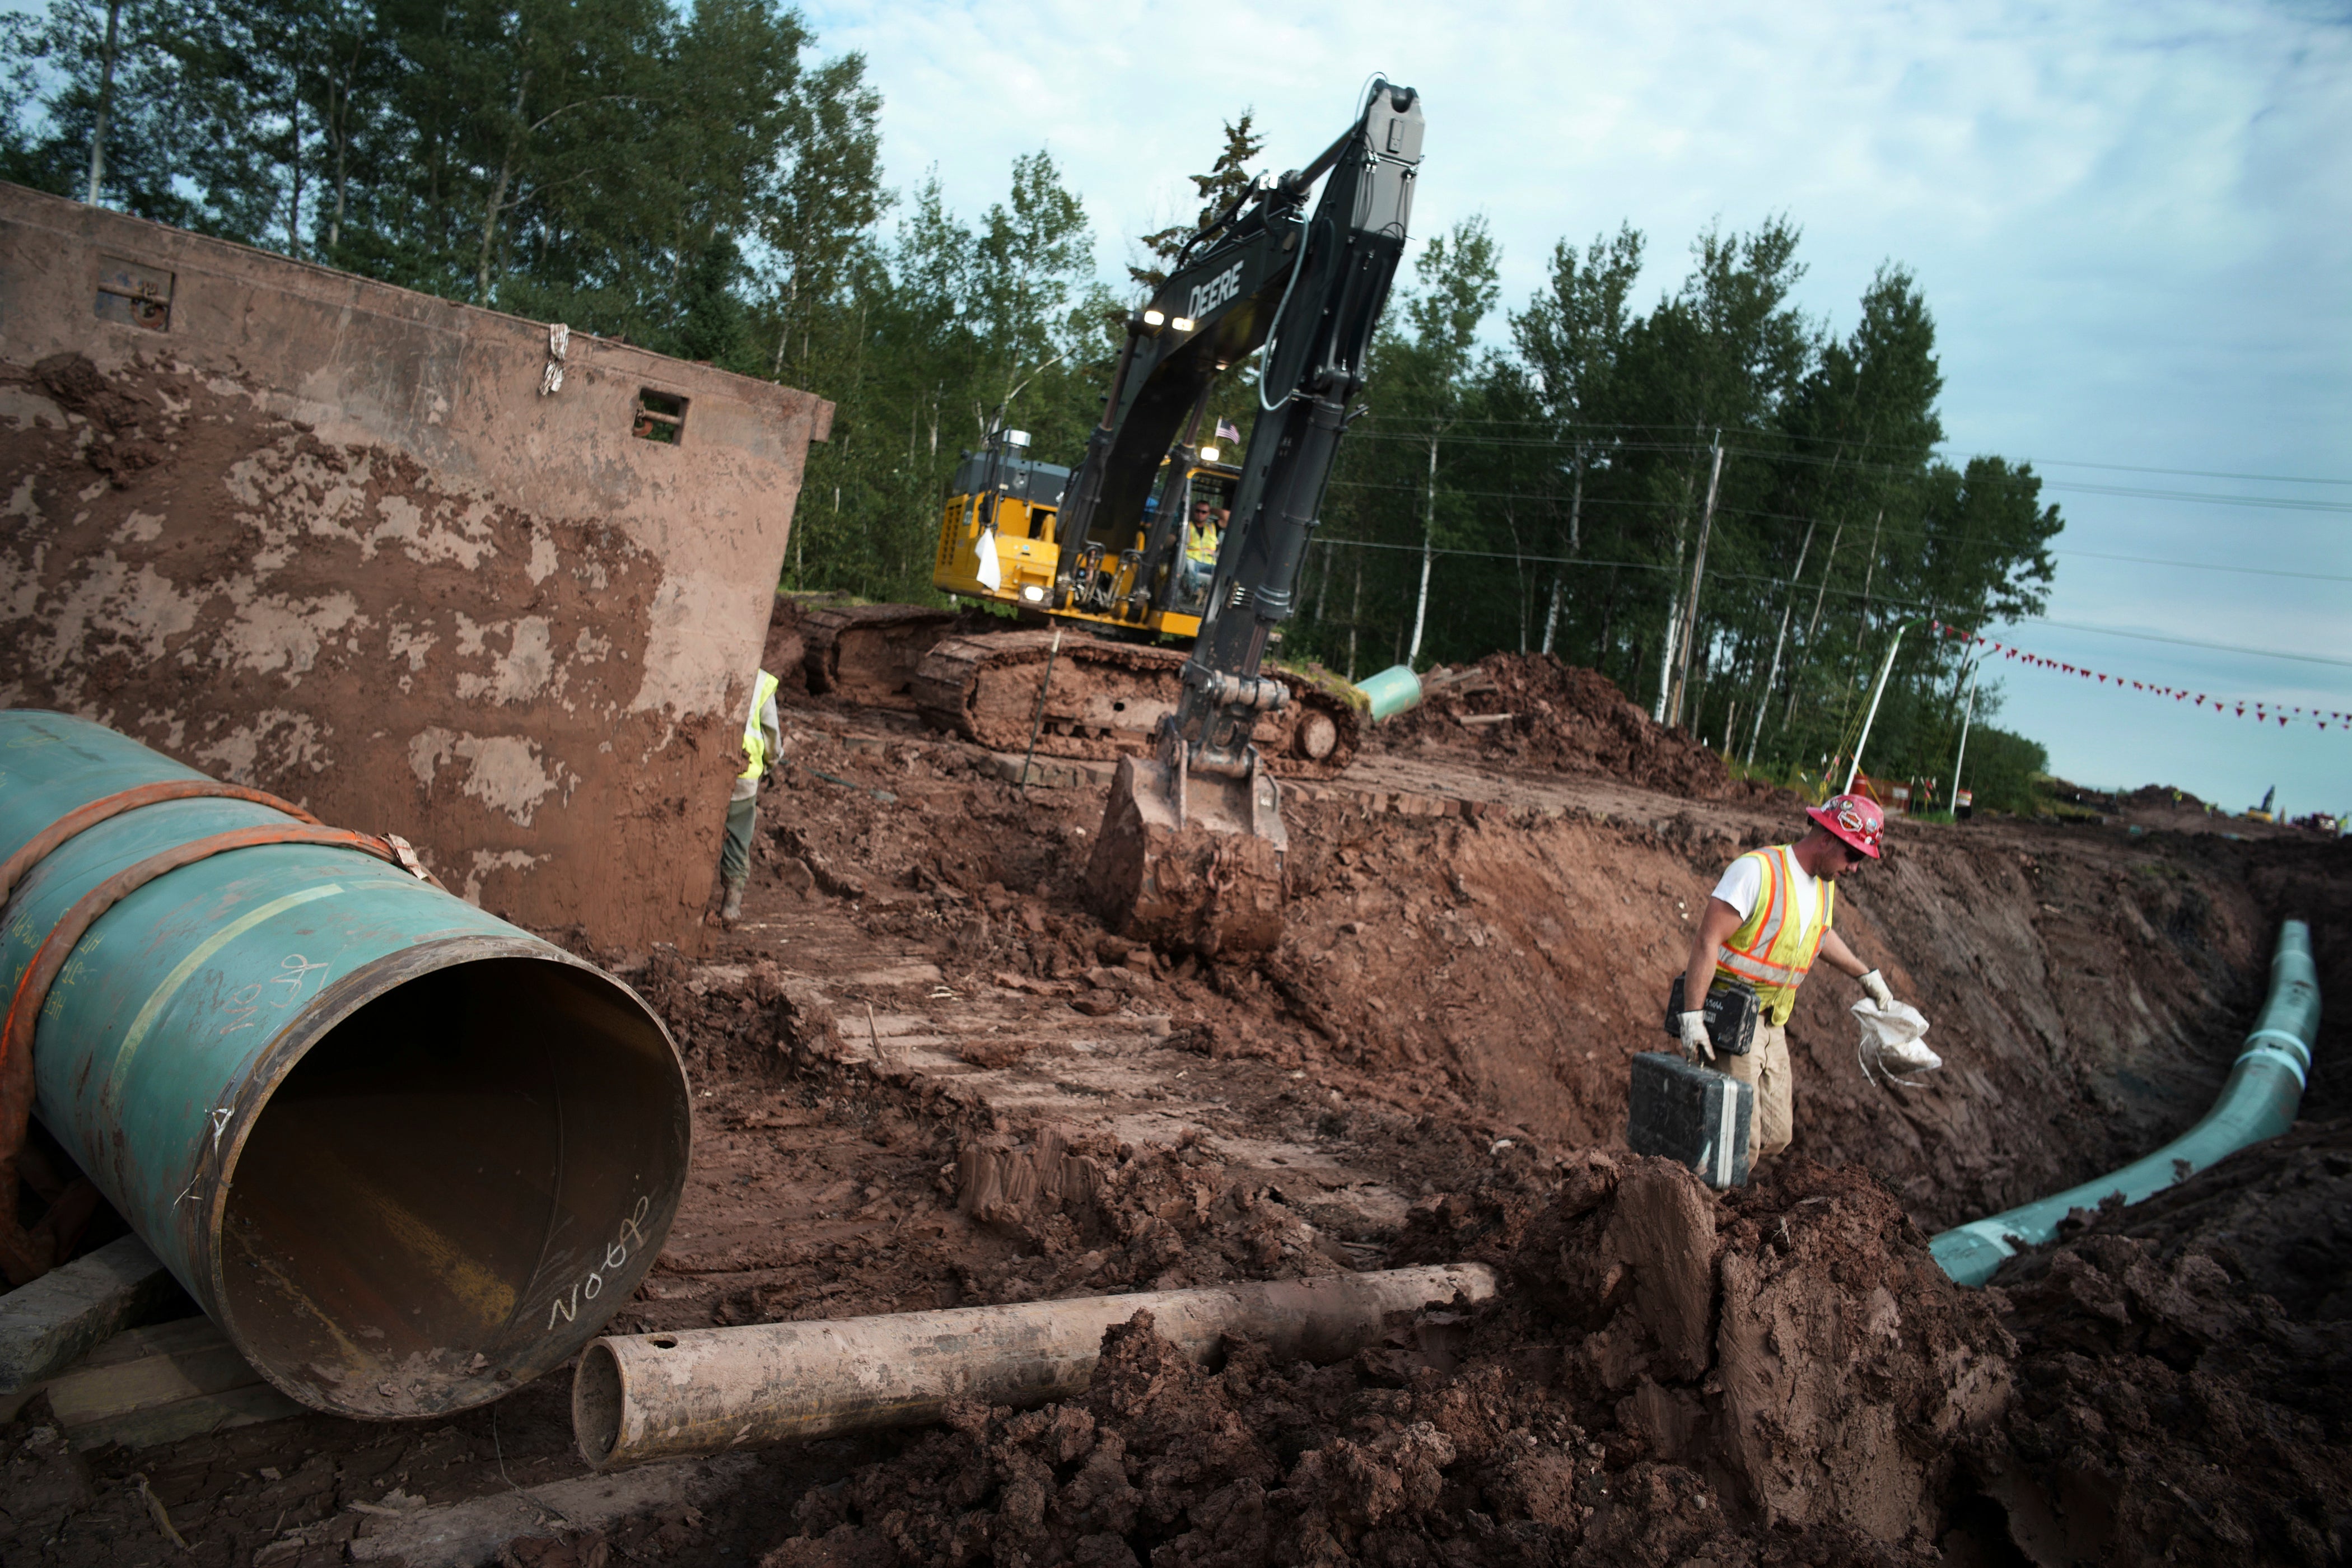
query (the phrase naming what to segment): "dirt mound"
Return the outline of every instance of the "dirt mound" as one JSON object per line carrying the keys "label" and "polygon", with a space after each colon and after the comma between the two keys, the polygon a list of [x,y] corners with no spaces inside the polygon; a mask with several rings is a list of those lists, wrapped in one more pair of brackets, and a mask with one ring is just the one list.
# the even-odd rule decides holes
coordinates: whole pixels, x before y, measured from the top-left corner
{"label": "dirt mound", "polygon": [[1483,758],[1509,765],[1586,776],[1606,777],[1696,800],[1767,799],[1782,793],[1734,782],[1721,757],[1688,736],[1658,724],[1598,670],[1565,665],[1551,656],[1497,654],[1465,669],[1433,671],[1425,683],[1431,692],[1423,705],[1381,728],[1389,748],[1474,744]]}
{"label": "dirt mound", "polygon": [[1405,1563],[1886,1563],[1933,1550],[1951,1439],[1997,1416],[2006,1394],[2006,1342],[1987,1301],[1945,1281],[1891,1195],[1861,1178],[1793,1163],[1777,1180],[1723,1203],[1670,1163],[1593,1155],[1549,1170],[1522,1154],[1471,1194],[1435,1197],[1416,1211],[1416,1235],[1449,1255],[1485,1253],[1502,1266],[1515,1288],[1481,1312],[1457,1306],[1400,1319],[1388,1341],[1336,1367],[1276,1366],[1257,1345],[1232,1341],[1217,1371],[1194,1367],[1153,1331],[1147,1313],[1106,1335],[1105,1355],[1084,1397],[1028,1413],[966,1406],[940,1432],[801,1501],[798,1533],[762,1563],[954,1564],[980,1559],[1034,1564]]}
{"label": "dirt mound", "polygon": [[2035,1561],[2341,1562],[2352,1545],[2352,1121],[2323,1122],[2238,1154],[2143,1205],[2107,1214],[2056,1248],[2011,1262],[1995,1279],[2015,1310],[2007,1323],[2018,1340],[2018,1401],[2002,1426],[1970,1446],[1970,1467],[1986,1497],[2004,1510],[2011,1536]]}

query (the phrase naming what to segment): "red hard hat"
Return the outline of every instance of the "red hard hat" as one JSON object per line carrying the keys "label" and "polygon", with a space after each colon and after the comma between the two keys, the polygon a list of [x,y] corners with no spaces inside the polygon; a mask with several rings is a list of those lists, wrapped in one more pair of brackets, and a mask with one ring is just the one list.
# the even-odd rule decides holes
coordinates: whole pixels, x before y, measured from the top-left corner
{"label": "red hard hat", "polygon": [[1878,858],[1885,832],[1885,817],[1877,804],[1861,794],[1842,794],[1806,812],[1815,824],[1873,858]]}

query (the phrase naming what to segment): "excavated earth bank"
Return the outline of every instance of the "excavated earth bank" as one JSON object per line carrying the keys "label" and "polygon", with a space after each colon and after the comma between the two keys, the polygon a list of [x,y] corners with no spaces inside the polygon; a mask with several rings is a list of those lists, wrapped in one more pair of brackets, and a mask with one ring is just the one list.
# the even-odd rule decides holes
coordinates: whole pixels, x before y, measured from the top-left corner
{"label": "excavated earth bank", "polygon": [[[1793,805],[1741,792],[1643,788],[1683,747],[1571,672],[1499,659],[1464,712],[1514,712],[1509,726],[1426,719],[1331,786],[1293,789],[1290,937],[1271,958],[1244,966],[1142,949],[1099,927],[1076,896],[1105,782],[1075,765],[1020,791],[994,759],[887,715],[787,697],[788,766],[766,795],[747,918],[702,956],[601,952],[670,1019],[698,1079],[696,1176],[658,1267],[614,1326],[627,1331],[826,1317],[1476,1258],[1508,1282],[1492,1307],[1426,1312],[1344,1366],[1278,1366],[1244,1342],[1207,1371],[1178,1363],[1144,1321],[1119,1331],[1087,1394],[1043,1412],[964,1409],[945,1428],[776,1448],[622,1518],[587,1521],[538,1503],[502,1561],[819,1563],[1804,1563],[2336,1562],[2352,1547],[2342,1425],[2352,1138],[2336,1078],[2346,1009],[2324,1026],[2305,1127],[2141,1208],[2103,1217],[1976,1293],[1949,1286],[1926,1253],[1930,1231],[2093,1175],[2184,1129],[2209,1105],[2254,1006],[2277,918],[2313,920],[2325,994],[2352,997],[2352,848],[2313,838],[1994,823],[1895,828],[1890,855],[1843,889],[1841,927],[1931,1018],[1948,1068],[1920,1089],[1871,1082],[1856,1062],[1839,977],[1812,983],[1797,1016],[1798,1142],[1753,1188],[1724,1196],[1622,1147],[1627,1058],[1658,1041],[1661,998],[1714,874],[1738,850],[1792,834]],[[2,1434],[0,1550],[13,1564],[380,1561],[390,1531],[576,1475],[558,1377],[429,1432],[302,1417],[142,1451],[68,1452],[38,1401]],[[1544,724],[1516,731],[1524,692],[1553,704]]]}

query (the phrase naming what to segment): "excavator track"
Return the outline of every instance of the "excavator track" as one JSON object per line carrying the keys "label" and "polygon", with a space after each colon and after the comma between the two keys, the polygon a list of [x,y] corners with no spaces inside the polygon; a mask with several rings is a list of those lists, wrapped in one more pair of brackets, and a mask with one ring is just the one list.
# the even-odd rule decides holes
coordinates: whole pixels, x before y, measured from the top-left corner
{"label": "excavator track", "polygon": [[868,706],[905,709],[917,705],[912,690],[919,664],[932,646],[954,630],[960,618],[956,612],[907,605],[836,605],[809,612],[803,617],[803,663],[808,691]]}
{"label": "excavator track", "polygon": [[[1042,755],[1104,760],[1149,752],[1159,720],[1177,707],[1185,650],[1118,642],[1065,631],[1053,667],[1035,747]],[[926,721],[1000,752],[1024,752],[1028,747],[1054,640],[1050,629],[944,637],[923,656],[911,683],[915,704]],[[1315,779],[1333,776],[1349,765],[1358,747],[1361,721],[1356,710],[1332,693],[1293,683],[1293,700],[1280,711],[1259,717],[1254,739],[1267,765],[1278,775]]]}

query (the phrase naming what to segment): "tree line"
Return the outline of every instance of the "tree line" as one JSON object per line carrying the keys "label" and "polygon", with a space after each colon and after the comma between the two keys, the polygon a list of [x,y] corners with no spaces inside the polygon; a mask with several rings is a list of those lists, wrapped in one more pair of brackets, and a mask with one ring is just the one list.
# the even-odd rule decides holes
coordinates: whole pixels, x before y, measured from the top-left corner
{"label": "tree line", "polygon": [[[1032,431],[1035,457],[1075,462],[1107,385],[1125,315],[1191,229],[1181,221],[1127,245],[1131,289],[1108,287],[1079,197],[1043,151],[1015,159],[1002,197],[973,216],[951,211],[935,177],[893,192],[880,179],[879,98],[856,54],[826,57],[799,13],[758,0],[58,0],[0,21],[0,177],[306,259],[808,388],[837,403],[833,442],[811,452],[785,585],[926,600],[940,510],[953,467],[999,417]],[[2059,521],[2029,466],[1988,457],[1943,460],[1934,320],[1911,275],[1884,268],[1843,333],[1797,310],[1799,229],[1775,217],[1749,231],[1700,235],[1683,279],[1643,305],[1648,242],[1630,228],[1553,249],[1543,287],[1514,307],[1500,300],[1500,247],[1478,218],[1429,239],[1387,315],[1357,421],[1333,477],[1285,656],[1360,676],[1391,662],[1463,662],[1498,650],[1546,652],[1603,670],[1644,709],[1766,772],[1818,775],[1852,752],[1881,662],[1896,650],[1865,758],[1876,774],[1947,777],[1965,697],[1957,646],[1913,626],[1927,616],[1965,626],[2042,607]],[[1968,743],[1980,803],[2022,805],[2040,749],[1979,721]],[[1264,146],[1244,112],[1193,177],[1205,215],[1244,186]],[[1257,399],[1244,363],[1213,405],[1246,433]]]}

